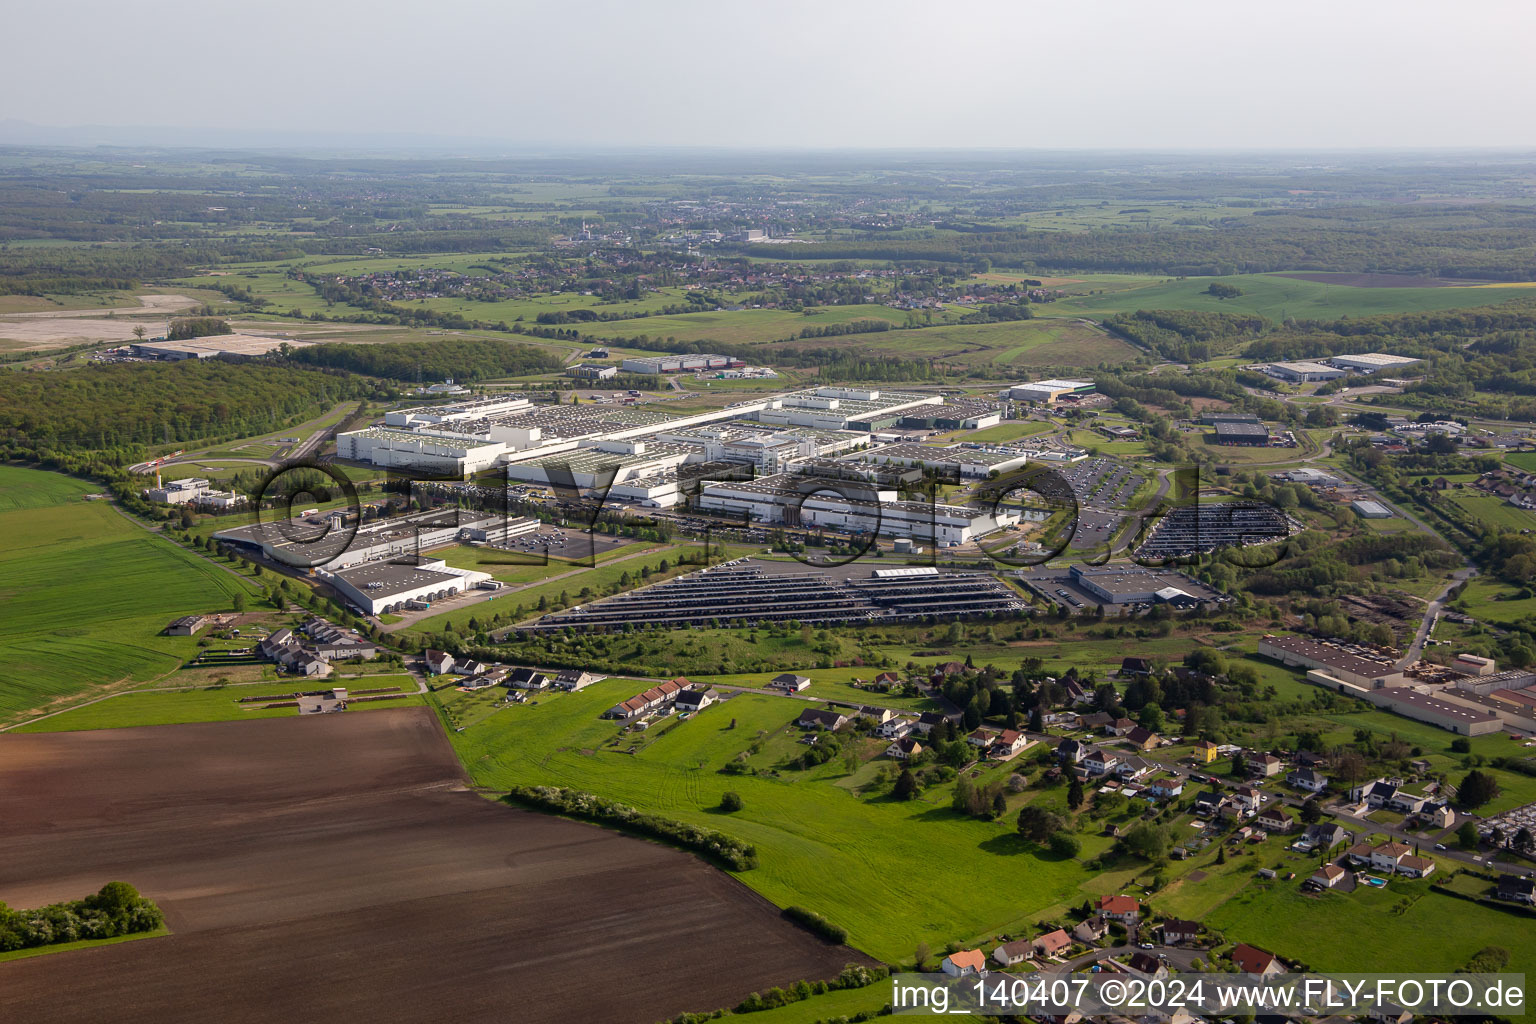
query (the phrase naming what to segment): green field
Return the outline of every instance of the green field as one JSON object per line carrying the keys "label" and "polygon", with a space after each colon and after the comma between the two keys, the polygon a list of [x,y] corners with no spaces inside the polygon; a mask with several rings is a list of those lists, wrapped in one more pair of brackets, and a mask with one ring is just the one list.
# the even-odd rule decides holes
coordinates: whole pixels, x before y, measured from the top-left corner
{"label": "green field", "polygon": [[[769,769],[782,755],[799,749],[788,726],[805,704],[796,700],[751,694],[736,696],[661,734],[649,734],[638,754],[608,744],[620,727],[597,717],[604,709],[633,694],[636,683],[609,679],[579,693],[552,695],[535,706],[515,706],[450,735],[476,782],[498,788],[527,783],[573,786],[630,802],[666,816],[716,828],[757,845],[762,865],[739,876],[778,905],[806,904],[849,930],[852,944],[891,962],[909,960],[917,941],[927,940],[937,949],[952,939],[1029,925],[1044,911],[1083,899],[1081,867],[1035,853],[1013,835],[1011,818],[991,823],[968,820],[949,809],[947,789],[908,803],[858,788],[876,769],[867,762],[851,778],[838,762],[778,776],[721,774],[721,767],[762,733],[765,747],[750,763]],[[745,809],[727,817],[715,809],[726,789],[742,794]]]}
{"label": "green field", "polygon": [[[1303,280],[1268,274],[1161,281],[1092,295],[1075,296],[1057,301],[1050,309],[1099,315],[1140,310],[1198,310],[1259,314],[1276,321],[1289,317],[1325,319],[1488,306],[1535,293],[1536,285],[1519,286],[1393,287],[1365,287],[1321,281]],[[1223,300],[1205,291],[1212,282],[1240,287],[1243,295]]]}
{"label": "green field", "polygon": [[370,689],[397,686],[407,695],[399,700],[355,703],[345,713],[421,705],[414,678],[406,675],[381,675],[353,680],[288,679],[222,687],[168,691],[132,691],[115,695],[15,729],[19,732],[53,732],[255,719],[296,716],[294,708],[262,709],[260,702],[245,706],[237,702],[242,696],[283,694],[291,691],[323,689],[333,683],[357,689]]}
{"label": "green field", "polygon": [[1536,452],[1527,451],[1507,453],[1505,457],[1505,462],[1527,472],[1536,473]]}
{"label": "green field", "polygon": [[1450,500],[1487,526],[1513,530],[1536,529],[1536,513],[1515,507],[1497,496],[1470,492],[1457,492],[1452,494]]}
{"label": "green field", "polygon": [[1295,883],[1256,881],[1210,914],[1207,924],[1291,961],[1299,960],[1315,968],[1359,972],[1414,972],[1426,969],[1426,935],[1435,937],[1430,945],[1436,970],[1451,970],[1461,966],[1486,945],[1504,946],[1512,956],[1506,971],[1536,973],[1536,931],[1529,916],[1479,905],[1430,891],[1427,882],[1393,881],[1383,890],[1363,886],[1349,893],[1300,894]]}
{"label": "green field", "polygon": [[1463,607],[1467,614],[1480,621],[1503,622],[1513,622],[1536,614],[1536,597],[1512,599],[1518,591],[1515,587],[1484,578],[1475,578],[1469,582],[1458,603],[1458,607]]}
{"label": "green field", "polygon": [[[609,338],[633,338],[643,335],[656,339],[672,338],[678,341],[712,340],[736,344],[749,344],[796,338],[802,329],[861,320],[884,320],[898,325],[906,322],[906,312],[879,305],[862,305],[819,307],[804,313],[785,310],[750,309],[693,313],[614,321],[589,325],[586,330],[595,336]],[[822,341],[846,341],[849,336],[843,336]]]}
{"label": "green field", "polygon": [[1039,421],[1015,421],[1001,423],[996,426],[969,432],[957,432],[954,437],[977,442],[1009,442],[1055,430],[1055,424]]}
{"label": "green field", "polygon": [[57,697],[76,693],[93,684],[154,678],[173,670],[196,651],[195,638],[159,636],[169,620],[190,612],[229,610],[234,593],[256,594],[239,576],[151,534],[116,511],[108,502],[85,500],[90,484],[45,471],[0,465],[0,493],[6,496],[0,519],[0,598],[5,608],[5,628],[0,637],[0,716],[8,718]]}

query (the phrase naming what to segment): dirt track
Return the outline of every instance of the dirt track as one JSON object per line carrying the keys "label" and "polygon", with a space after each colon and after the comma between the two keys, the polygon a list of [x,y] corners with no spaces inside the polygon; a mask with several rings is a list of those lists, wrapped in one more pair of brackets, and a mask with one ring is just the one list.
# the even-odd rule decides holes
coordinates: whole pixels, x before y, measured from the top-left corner
{"label": "dirt track", "polygon": [[656,1021],[678,1013],[732,1004],[750,991],[834,974],[857,953],[827,945],[784,922],[775,909],[728,876],[688,855],[589,826],[500,806],[463,790],[457,761],[428,710],[405,709],[356,715],[0,737],[0,902],[23,907],[84,895],[110,880],[129,880],[162,905],[174,935],[0,964],[7,1016],[15,1020],[219,1021]]}

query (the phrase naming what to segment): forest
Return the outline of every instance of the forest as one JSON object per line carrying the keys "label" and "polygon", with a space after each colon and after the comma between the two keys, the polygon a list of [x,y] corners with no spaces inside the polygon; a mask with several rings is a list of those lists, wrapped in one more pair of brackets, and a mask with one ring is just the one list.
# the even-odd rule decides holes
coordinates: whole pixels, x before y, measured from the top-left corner
{"label": "forest", "polygon": [[243,437],[276,430],[315,415],[343,400],[371,397],[380,391],[374,382],[349,374],[289,365],[197,359],[171,363],[93,364],[65,372],[0,371],[0,444],[19,449],[77,451],[138,450],[141,446]]}
{"label": "forest", "polygon": [[449,337],[429,342],[402,342],[385,345],[365,345],[342,343],[326,343],[290,350],[288,359],[297,364],[343,370],[400,381],[418,382],[451,379],[467,382],[490,378],[554,372],[562,368],[561,360],[544,349],[503,340]]}

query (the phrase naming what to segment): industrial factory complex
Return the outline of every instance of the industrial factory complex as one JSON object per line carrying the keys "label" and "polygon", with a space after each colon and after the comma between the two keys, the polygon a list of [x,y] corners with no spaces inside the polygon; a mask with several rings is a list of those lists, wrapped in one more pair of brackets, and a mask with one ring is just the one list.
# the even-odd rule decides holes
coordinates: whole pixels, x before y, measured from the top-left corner
{"label": "industrial factory complex", "polygon": [[989,425],[1001,417],[998,405],[974,400],[948,406],[941,395],[863,387],[825,386],[745,401],[707,412],[679,415],[641,406],[535,405],[520,396],[390,411],[382,425],[341,434],[337,441],[339,458],[459,480],[490,470],[512,481],[600,497],[606,505],[668,510],[694,495],[693,510],[766,525],[805,526],[838,532],[925,540],[943,546],[963,544],[1018,523],[1016,514],[898,498],[897,483],[915,483],[926,472],[960,480],[982,479],[1023,467],[1032,460],[1062,462],[1084,457],[1081,452],[972,444],[923,447],[886,431]]}

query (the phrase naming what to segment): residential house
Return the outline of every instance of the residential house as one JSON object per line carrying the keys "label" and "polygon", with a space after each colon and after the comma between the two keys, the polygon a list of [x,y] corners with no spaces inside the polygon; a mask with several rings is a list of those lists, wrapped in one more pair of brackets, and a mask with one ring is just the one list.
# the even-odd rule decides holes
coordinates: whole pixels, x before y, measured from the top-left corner
{"label": "residential house", "polygon": [[491,687],[495,685],[495,681],[484,675],[476,675],[463,679],[459,684],[460,688],[469,691],[474,691]]}
{"label": "residential house", "polygon": [[791,673],[783,673],[773,678],[765,688],[779,690],[789,694],[799,692],[809,687],[811,680],[807,677]]}
{"label": "residential house", "polygon": [[1081,727],[1081,717],[1078,713],[1071,711],[1051,711],[1042,715],[1042,724],[1048,727],[1077,728]]}
{"label": "residential house", "polygon": [[1328,786],[1328,779],[1324,776],[1310,768],[1300,767],[1289,772],[1286,777],[1286,782],[1291,786],[1314,794],[1322,792]]}
{"label": "residential house", "polygon": [[967,669],[962,662],[954,661],[949,661],[934,666],[931,671],[931,677],[936,680],[941,680],[948,677],[964,673]]}
{"label": "residential house", "polygon": [[982,951],[978,949],[958,951],[945,957],[941,963],[941,970],[945,973],[954,977],[962,977],[980,973],[985,970],[986,958]]}
{"label": "residential house", "polygon": [[1309,878],[1309,882],[1324,888],[1331,888],[1343,881],[1348,874],[1345,869],[1335,864],[1326,864],[1317,869]]}
{"label": "residential house", "polygon": [[1430,801],[1426,797],[1408,793],[1399,788],[1394,795],[1385,803],[1386,809],[1406,814],[1416,814]]}
{"label": "residential house", "polygon": [[439,675],[451,672],[455,664],[453,655],[447,652],[428,649],[425,654],[425,663],[428,674],[433,675]]}
{"label": "residential house", "polygon": [[1147,658],[1128,656],[1123,659],[1118,673],[1122,676],[1145,676],[1151,673],[1152,665]]}
{"label": "residential house", "polygon": [[1127,718],[1119,718],[1113,720],[1105,726],[1104,732],[1108,735],[1119,737],[1124,737],[1137,727],[1135,722]]}
{"label": "residential house", "polygon": [[796,724],[803,729],[817,728],[834,731],[842,727],[848,720],[847,716],[830,709],[821,709],[807,708],[800,714]]}
{"label": "residential house", "polygon": [[1374,810],[1382,807],[1397,796],[1397,784],[1383,779],[1377,779],[1371,782],[1354,787],[1350,790],[1349,798],[1352,803],[1364,803]]}
{"label": "residential house", "polygon": [[1072,940],[1066,931],[1059,928],[1053,931],[1038,936],[1031,942],[1037,956],[1056,956],[1071,948]]}
{"label": "residential house", "polygon": [[1101,711],[1097,711],[1081,715],[1079,720],[1082,728],[1089,730],[1103,729],[1112,724],[1115,720],[1109,713]]}
{"label": "residential house", "polygon": [[1006,729],[996,735],[988,749],[989,756],[995,759],[1004,760],[1014,757],[1028,747],[1030,742],[1021,731]]}
{"label": "residential house", "polygon": [[680,693],[690,688],[691,684],[685,678],[680,677],[662,683],[610,708],[602,717],[625,720],[637,717],[673,702]]}
{"label": "residential house", "polygon": [[1091,748],[1076,739],[1066,738],[1059,742],[1056,748],[1056,755],[1059,760],[1073,764],[1080,763],[1089,752]]}
{"label": "residential house", "polygon": [[883,686],[890,687],[900,685],[901,680],[898,674],[894,672],[886,671],[876,675],[873,681],[875,686]]}
{"label": "residential house", "polygon": [[1138,951],[1129,958],[1127,965],[1134,971],[1143,975],[1154,978],[1166,976],[1169,972],[1165,963],[1153,954],[1143,951]]}
{"label": "residential house", "polygon": [[1069,703],[1074,705],[1091,703],[1094,697],[1092,690],[1084,686],[1076,676],[1066,676],[1059,681]]}
{"label": "residential house", "polygon": [[697,712],[714,703],[718,700],[718,693],[712,689],[707,688],[700,690],[691,689],[680,692],[675,699],[675,705],[679,711]]}
{"label": "residential house", "polygon": [[1295,755],[1294,760],[1298,766],[1317,769],[1328,766],[1328,760],[1326,756],[1308,751],[1298,751]]}
{"label": "residential house", "polygon": [[1235,787],[1231,795],[1231,799],[1243,808],[1246,815],[1250,816],[1257,813],[1263,801],[1263,796],[1256,788],[1246,785],[1240,785]]}
{"label": "residential house", "polygon": [[1022,939],[1002,944],[993,951],[993,960],[1005,967],[1016,965],[1030,958],[1034,953],[1034,945],[1033,940]]}
{"label": "residential house", "polygon": [[1370,864],[1374,849],[1369,842],[1361,842],[1351,846],[1344,854],[1353,866],[1364,866]]}
{"label": "residential house", "polygon": [[1404,843],[1388,841],[1373,849],[1370,858],[1371,868],[1387,873],[1393,873],[1397,871],[1402,861],[1411,855],[1411,848]]}
{"label": "residential house", "polygon": [[1141,904],[1135,898],[1123,895],[1110,895],[1100,897],[1097,902],[1098,913],[1103,916],[1124,922],[1130,922],[1138,919],[1141,911]]}
{"label": "residential house", "polygon": [[918,719],[915,728],[925,736],[929,735],[935,727],[939,726],[948,721],[947,716],[937,712],[923,712]]}
{"label": "residential house", "polygon": [[1185,782],[1181,776],[1163,775],[1154,779],[1147,784],[1146,792],[1155,799],[1166,800],[1176,798],[1182,794]]}
{"label": "residential house", "polygon": [[1447,803],[1428,803],[1421,809],[1420,814],[1432,827],[1443,829],[1451,827],[1455,821],[1455,813]]}
{"label": "residential house", "polygon": [[1267,832],[1284,834],[1290,832],[1295,824],[1292,818],[1282,809],[1275,804],[1260,811],[1256,818],[1256,824]]}
{"label": "residential house", "polygon": [[1413,855],[1403,856],[1397,865],[1398,873],[1411,878],[1421,878],[1429,876],[1436,870],[1436,864],[1432,859]]}
{"label": "residential house", "polygon": [[1197,941],[1201,928],[1198,922],[1179,919],[1169,919],[1161,924],[1162,941],[1168,945],[1179,945]]}
{"label": "residential house", "polygon": [[1266,976],[1284,973],[1285,967],[1273,954],[1239,942],[1230,953],[1229,958],[1238,968],[1243,973],[1260,976]]}
{"label": "residential house", "polygon": [[1126,755],[1118,758],[1118,762],[1113,767],[1114,773],[1120,778],[1127,781],[1133,781],[1155,770],[1160,766],[1133,755]]}
{"label": "residential house", "polygon": [[1223,801],[1221,794],[1207,789],[1197,795],[1193,808],[1193,813],[1201,817],[1208,817],[1217,813]]}
{"label": "residential house", "polygon": [[892,742],[885,750],[886,755],[897,760],[907,760],[917,756],[922,753],[924,749],[914,737],[905,737]]}
{"label": "residential house", "polygon": [[1218,745],[1209,741],[1201,740],[1194,745],[1194,759],[1198,762],[1206,764],[1212,763],[1217,759],[1219,751]]}
{"label": "residential house", "polygon": [[508,688],[522,689],[533,691],[542,690],[548,687],[550,682],[549,678],[545,673],[529,668],[516,668],[508,675],[506,683]]}
{"label": "residential house", "polygon": [[559,689],[572,692],[580,690],[605,677],[589,671],[574,669],[566,669],[556,674],[552,684]]}
{"label": "residential house", "polygon": [[1111,752],[1094,747],[1082,760],[1083,767],[1092,776],[1102,776],[1115,769],[1120,762],[1119,757]]}
{"label": "residential house", "polygon": [[982,749],[988,748],[998,735],[997,730],[984,727],[975,730],[967,735],[966,741],[969,745]]}
{"label": "residential house", "polygon": [[1251,774],[1264,777],[1272,776],[1279,773],[1283,767],[1283,762],[1277,757],[1266,752],[1249,752],[1244,754],[1244,765],[1247,771]]}
{"label": "residential house", "polygon": [[1086,943],[1092,943],[1100,940],[1109,932],[1109,924],[1107,919],[1101,915],[1095,915],[1084,920],[1074,927],[1072,935],[1075,940]]}
{"label": "residential house", "polygon": [[1536,880],[1513,875],[1501,875],[1498,880],[1495,892],[1497,899],[1528,904],[1536,904]]}
{"label": "residential house", "polygon": [[1365,1019],[1372,1024],[1411,1024],[1415,1017],[1413,1013],[1398,1005],[1388,1002],[1384,1002],[1372,1006]]}
{"label": "residential house", "polygon": [[875,731],[878,737],[888,739],[900,739],[910,734],[916,727],[917,719],[909,717],[894,717],[879,725]]}
{"label": "residential house", "polygon": [[1352,838],[1351,834],[1341,826],[1335,823],[1316,823],[1307,828],[1303,838],[1316,849],[1327,851],[1341,843],[1348,841]]}
{"label": "residential house", "polygon": [[1158,746],[1160,742],[1160,736],[1143,727],[1137,726],[1126,734],[1124,738],[1134,747],[1143,751],[1150,751]]}
{"label": "residential house", "polygon": [[857,713],[857,717],[871,719],[877,726],[882,724],[895,716],[895,712],[886,708],[867,706],[862,706]]}

